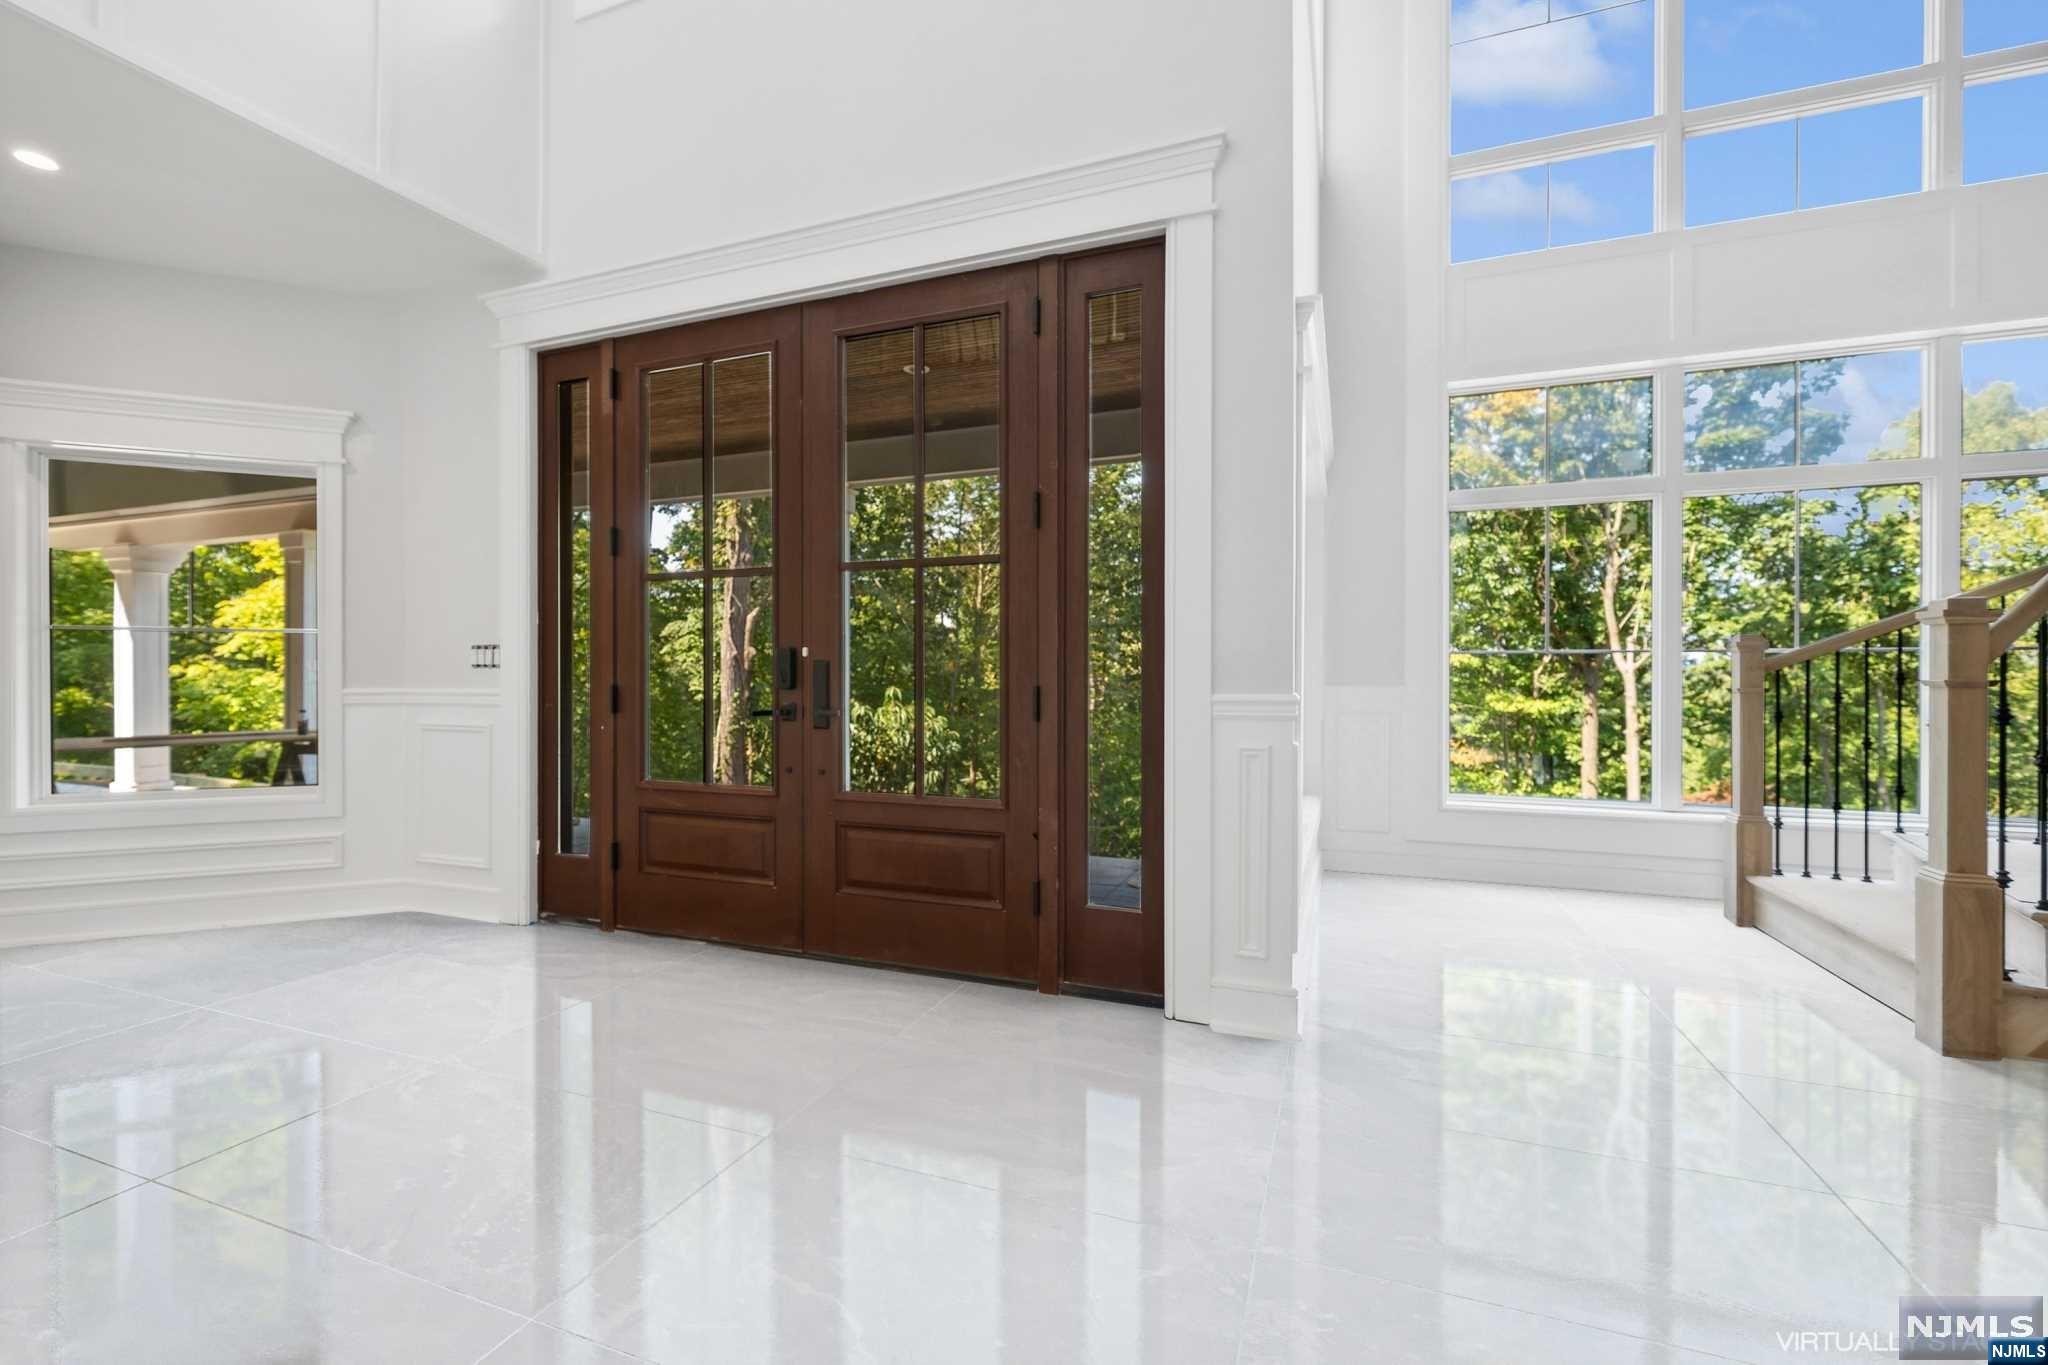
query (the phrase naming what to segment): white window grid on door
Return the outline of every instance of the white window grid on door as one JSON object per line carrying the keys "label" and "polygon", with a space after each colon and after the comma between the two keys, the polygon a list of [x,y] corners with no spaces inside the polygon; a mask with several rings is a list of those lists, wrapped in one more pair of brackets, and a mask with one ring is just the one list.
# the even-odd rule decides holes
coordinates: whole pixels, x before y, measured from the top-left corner
{"label": "white window grid on door", "polygon": [[[1921,518],[1920,601],[1961,592],[1962,503],[1965,484],[1985,479],[2048,476],[2048,451],[1963,455],[1962,350],[1966,343],[2048,334],[2048,318],[2023,325],[1853,341],[1831,346],[1734,353],[1661,363],[1542,373],[1452,385],[1444,395],[1437,466],[1444,499],[1437,529],[1443,588],[1440,604],[1440,798],[1445,805],[1517,809],[1698,811],[1723,816],[1725,807],[1687,806],[1683,800],[1683,666],[1685,655],[1720,646],[1685,647],[1683,624],[1683,512],[1688,496],[1821,491],[1876,485],[1918,486]],[[1622,501],[1646,502],[1651,510],[1650,788],[1646,801],[1453,793],[1450,787],[1450,660],[1453,655],[1448,531],[1452,514],[1483,509],[1566,507]],[[1684,466],[1684,384],[1687,373],[1901,351],[1922,355],[1921,457],[1727,471],[1688,471]],[[1653,385],[1652,471],[1645,475],[1470,489],[1450,488],[1449,407],[1453,398],[1510,390],[1648,377]],[[1791,647],[1793,641],[1772,639],[1772,649]]]}

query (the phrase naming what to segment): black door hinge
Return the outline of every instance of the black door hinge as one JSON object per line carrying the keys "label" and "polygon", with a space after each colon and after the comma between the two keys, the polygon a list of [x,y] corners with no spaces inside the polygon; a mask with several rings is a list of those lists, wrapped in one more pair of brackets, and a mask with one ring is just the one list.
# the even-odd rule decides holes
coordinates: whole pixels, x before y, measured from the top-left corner
{"label": "black door hinge", "polygon": [[621,710],[621,693],[619,684],[615,683],[610,685],[609,700],[609,708],[611,713],[616,714]]}
{"label": "black door hinge", "polygon": [[621,393],[621,385],[620,372],[616,367],[609,370],[609,387],[611,400],[615,402],[619,400]]}
{"label": "black door hinge", "polygon": [[1035,918],[1042,914],[1042,880],[1034,880],[1032,887],[1032,913]]}
{"label": "black door hinge", "polygon": [[1032,713],[1034,722],[1042,721],[1042,686],[1034,684],[1033,691]]}
{"label": "black door hinge", "polygon": [[1042,297],[1034,297],[1032,316],[1032,332],[1034,336],[1042,334]]}
{"label": "black door hinge", "polygon": [[620,552],[621,539],[620,528],[612,525],[609,529],[609,555],[616,557]]}
{"label": "black door hinge", "polygon": [[1042,528],[1043,523],[1042,514],[1042,490],[1034,490],[1032,495],[1033,525],[1035,529]]}
{"label": "black door hinge", "polygon": [[617,871],[621,866],[621,846],[619,842],[615,841],[610,844],[609,851],[610,870]]}

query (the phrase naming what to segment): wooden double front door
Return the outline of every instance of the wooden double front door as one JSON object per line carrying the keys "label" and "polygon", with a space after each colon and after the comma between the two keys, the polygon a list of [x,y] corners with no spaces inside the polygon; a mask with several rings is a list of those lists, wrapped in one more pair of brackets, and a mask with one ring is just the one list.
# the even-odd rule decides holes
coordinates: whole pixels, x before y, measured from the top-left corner
{"label": "wooden double front door", "polygon": [[[1157,607],[1159,432],[1159,247],[1022,264],[620,338],[542,357],[542,911],[620,927],[1016,980],[1159,993]],[[1060,831],[1075,820],[1108,824],[1061,857]],[[1105,299],[1122,312],[1099,328]]]}

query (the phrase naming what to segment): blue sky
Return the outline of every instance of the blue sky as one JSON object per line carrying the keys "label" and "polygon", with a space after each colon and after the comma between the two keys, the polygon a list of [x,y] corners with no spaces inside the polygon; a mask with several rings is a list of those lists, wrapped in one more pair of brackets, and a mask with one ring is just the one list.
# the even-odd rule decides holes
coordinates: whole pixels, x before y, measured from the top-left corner
{"label": "blue sky", "polygon": [[[1654,112],[1655,0],[1453,0],[1451,20],[1452,154],[1633,120]],[[1914,192],[1923,188],[1920,158],[1923,103],[1916,98],[1695,138],[1685,150],[1686,221],[1689,226]],[[1685,23],[1686,104],[1696,108],[1919,64],[1924,58],[1923,0],[1687,0]],[[1453,183],[1453,260],[1465,260],[1648,231],[1654,165],[1649,152],[1632,150]],[[1965,179],[1971,183],[2048,171],[2048,75],[1969,86],[1965,98]],[[2048,39],[2048,0],[1965,0],[1966,49],[1975,52]]]}

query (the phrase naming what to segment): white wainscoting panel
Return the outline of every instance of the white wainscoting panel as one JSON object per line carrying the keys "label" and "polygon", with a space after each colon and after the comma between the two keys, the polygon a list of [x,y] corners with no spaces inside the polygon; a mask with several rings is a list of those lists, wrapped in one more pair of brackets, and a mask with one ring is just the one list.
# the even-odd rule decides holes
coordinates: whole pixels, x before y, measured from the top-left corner
{"label": "white wainscoting panel", "polygon": [[415,862],[443,867],[488,871],[490,864],[490,810],[493,793],[491,752],[493,727],[489,722],[421,720],[414,726],[414,760],[409,827],[413,838],[412,857]]}
{"label": "white wainscoting panel", "polygon": [[1213,771],[1216,781],[1210,884],[1217,889],[1211,963],[1209,1024],[1217,1031],[1261,1037],[1296,1038],[1300,1031],[1301,984],[1296,968],[1304,918],[1300,897],[1299,698],[1291,694],[1218,695],[1212,700]]}

